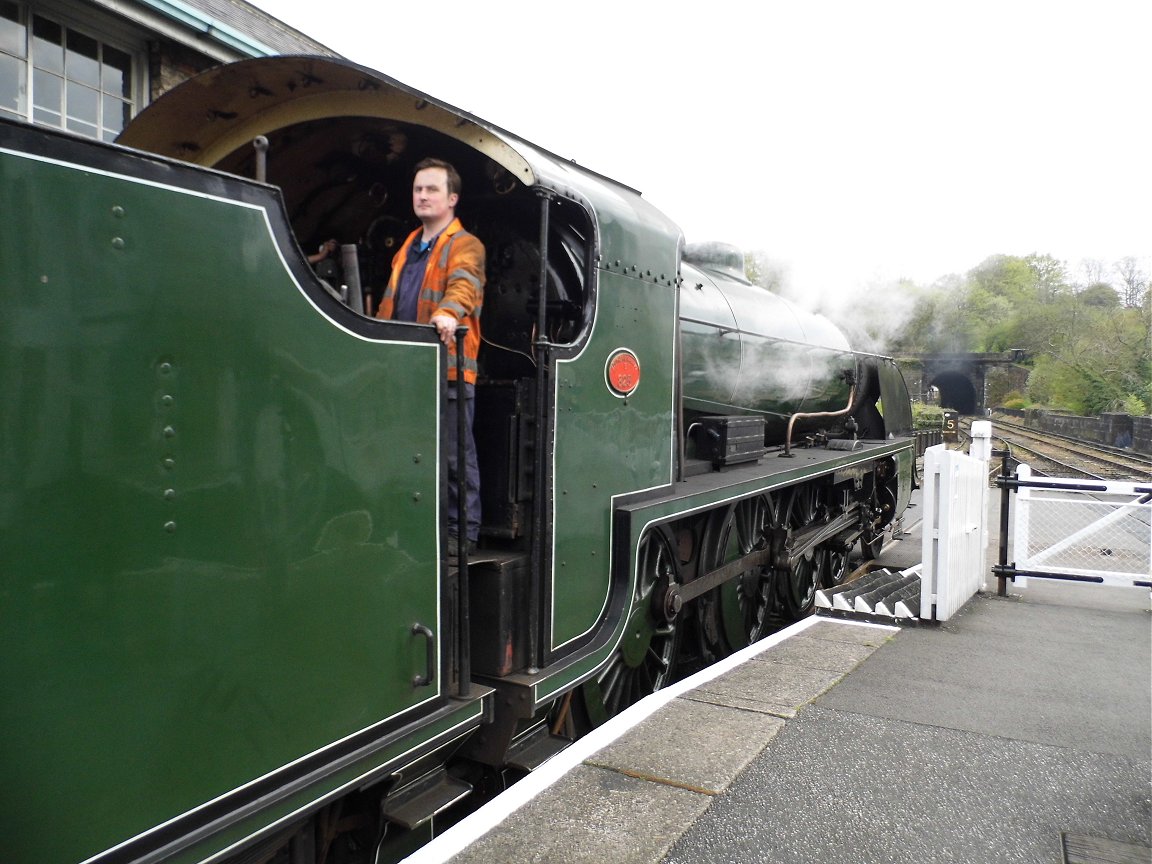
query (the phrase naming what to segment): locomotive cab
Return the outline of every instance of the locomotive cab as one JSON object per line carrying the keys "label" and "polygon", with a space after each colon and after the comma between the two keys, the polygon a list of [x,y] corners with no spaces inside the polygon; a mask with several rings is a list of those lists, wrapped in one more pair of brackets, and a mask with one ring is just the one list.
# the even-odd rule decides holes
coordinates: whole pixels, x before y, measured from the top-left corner
{"label": "locomotive cab", "polygon": [[[419,222],[413,215],[411,189],[414,165],[428,156],[448,160],[463,178],[457,217],[486,247],[486,276],[475,423],[483,500],[482,545],[517,551],[527,548],[532,475],[528,466],[535,423],[537,343],[543,339],[554,352],[575,344],[591,324],[590,297],[593,225],[587,209],[572,194],[538,195],[532,169],[499,135],[452,110],[359,66],[315,58],[275,57],[213,69],[158,100],[130,125],[119,142],[278,186],[297,246],[298,261],[332,238],[342,249],[314,265],[315,285],[344,301],[351,316],[373,317],[390,274],[393,257]],[[197,128],[188,117],[205,117]]]}

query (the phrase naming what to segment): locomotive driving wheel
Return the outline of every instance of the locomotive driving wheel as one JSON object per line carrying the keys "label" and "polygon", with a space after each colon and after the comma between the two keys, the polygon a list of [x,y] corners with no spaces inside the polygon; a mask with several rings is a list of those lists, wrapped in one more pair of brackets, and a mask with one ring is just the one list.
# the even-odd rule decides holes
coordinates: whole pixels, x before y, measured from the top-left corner
{"label": "locomotive driving wheel", "polygon": [[823,587],[830,588],[842,584],[849,572],[849,561],[848,550],[829,546],[818,547],[816,554],[818,563],[819,581]]}
{"label": "locomotive driving wheel", "polygon": [[[876,497],[877,521],[882,525],[887,525],[895,511],[897,502],[894,490],[889,485],[883,485],[876,490]],[[880,555],[885,539],[885,527],[874,526],[863,534],[860,541],[863,560],[873,560]]]}
{"label": "locomotive driving wheel", "polygon": [[619,648],[603,673],[584,687],[585,708],[592,725],[597,725],[671,682],[679,643],[679,632],[676,609],[665,609],[663,598],[670,596],[668,589],[679,583],[679,569],[673,537],[666,527],[656,526],[645,532],[640,543],[637,578],[631,607]]}
{"label": "locomotive driving wheel", "polygon": [[[698,613],[703,653],[711,659],[719,659],[761,638],[772,603],[773,582],[771,568],[763,566],[752,566],[700,599]],[[770,495],[759,495],[737,502],[712,518],[706,527],[702,543],[701,571],[706,572],[768,546],[772,531],[779,523],[778,499]]]}
{"label": "locomotive driving wheel", "polygon": [[[785,612],[791,619],[800,619],[814,608],[815,594],[820,576],[820,567],[815,550],[810,550],[791,559],[785,577],[781,582],[781,593]],[[801,485],[793,489],[787,506],[784,521],[790,532],[798,530],[816,521],[820,514],[821,506],[819,490],[811,485]]]}

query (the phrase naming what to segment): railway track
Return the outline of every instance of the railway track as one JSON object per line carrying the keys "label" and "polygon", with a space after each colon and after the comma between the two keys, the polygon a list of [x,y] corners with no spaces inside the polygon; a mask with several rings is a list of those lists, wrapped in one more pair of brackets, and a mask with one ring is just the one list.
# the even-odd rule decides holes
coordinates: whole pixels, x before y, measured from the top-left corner
{"label": "railway track", "polygon": [[[1001,417],[992,417],[993,434],[1012,455],[1015,461],[1029,463],[1035,474],[1101,480],[1122,480],[1140,482],[1152,480],[1152,458],[1135,452],[1029,428]],[[972,418],[962,418],[960,425],[961,434],[969,438]]]}

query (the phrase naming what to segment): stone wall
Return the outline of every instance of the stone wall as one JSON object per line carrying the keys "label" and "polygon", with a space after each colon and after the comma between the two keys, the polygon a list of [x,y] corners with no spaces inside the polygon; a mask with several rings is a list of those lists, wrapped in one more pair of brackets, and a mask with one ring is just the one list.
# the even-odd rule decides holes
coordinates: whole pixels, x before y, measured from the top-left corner
{"label": "stone wall", "polygon": [[166,40],[149,43],[149,67],[150,99],[154,101],[166,92],[197,74],[220,63],[185,46]]}
{"label": "stone wall", "polygon": [[1133,439],[1132,450],[1144,454],[1152,455],[1152,416],[1132,416],[1133,428]]}
{"label": "stone wall", "polygon": [[1152,455],[1152,416],[1137,416],[1113,413],[1103,414],[1098,417],[1088,417],[1031,409],[1015,409],[997,408],[996,413],[1011,417],[1033,428],[1112,446],[1130,447],[1137,452]]}

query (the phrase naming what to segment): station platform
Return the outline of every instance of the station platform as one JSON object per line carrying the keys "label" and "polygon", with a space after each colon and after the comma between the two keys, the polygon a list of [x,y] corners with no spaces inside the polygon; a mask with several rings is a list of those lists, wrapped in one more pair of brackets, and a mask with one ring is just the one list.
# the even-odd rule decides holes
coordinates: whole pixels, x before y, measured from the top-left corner
{"label": "station platform", "polygon": [[[991,574],[987,586],[946,623],[911,622],[893,626],[822,615],[810,617],[640,702],[575,744],[407,859],[407,864],[529,862],[637,864],[841,862],[1113,862],[1152,862],[1152,617],[1147,590],[1029,580],[1029,587],[999,598]],[[895,571],[920,563],[921,526],[907,523],[904,534],[886,548],[877,561]],[[996,551],[996,518],[991,518],[989,568]]]}

